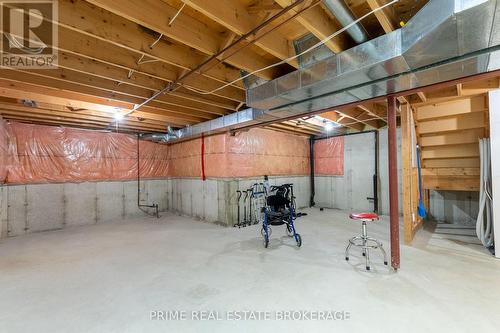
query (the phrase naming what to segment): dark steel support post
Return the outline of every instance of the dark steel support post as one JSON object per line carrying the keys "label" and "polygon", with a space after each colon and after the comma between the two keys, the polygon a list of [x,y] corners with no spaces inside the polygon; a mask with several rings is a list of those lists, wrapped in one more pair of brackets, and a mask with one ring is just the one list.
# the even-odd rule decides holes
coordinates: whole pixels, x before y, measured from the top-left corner
{"label": "dark steel support post", "polygon": [[314,207],[315,205],[315,200],[314,202],[315,194],[315,173],[314,168],[315,170],[314,157],[314,145],[315,141],[313,136],[310,139],[310,191],[311,189],[310,198],[310,207]]}
{"label": "dark steel support post", "polygon": [[375,170],[373,178],[373,194],[374,212],[378,214],[379,210],[379,201],[378,190],[379,168],[379,132],[375,130],[374,135],[374,156]]}
{"label": "dark steel support post", "polygon": [[388,156],[389,178],[390,219],[390,228],[391,250],[391,264],[394,270],[400,269],[400,253],[399,230],[399,220],[398,197],[398,181],[397,158],[397,137],[396,133],[397,123],[397,107],[398,109],[397,101],[395,96],[388,96]]}

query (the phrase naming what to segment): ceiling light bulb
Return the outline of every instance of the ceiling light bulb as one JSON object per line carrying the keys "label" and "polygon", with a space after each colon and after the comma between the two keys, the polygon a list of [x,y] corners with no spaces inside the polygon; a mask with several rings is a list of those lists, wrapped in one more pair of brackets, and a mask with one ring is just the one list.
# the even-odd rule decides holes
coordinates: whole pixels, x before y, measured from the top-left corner
{"label": "ceiling light bulb", "polygon": [[115,113],[114,114],[114,118],[116,121],[120,121],[123,120],[124,116],[122,113],[117,112]]}
{"label": "ceiling light bulb", "polygon": [[333,123],[329,122],[326,122],[324,127],[327,132],[328,132],[332,131],[334,127]]}

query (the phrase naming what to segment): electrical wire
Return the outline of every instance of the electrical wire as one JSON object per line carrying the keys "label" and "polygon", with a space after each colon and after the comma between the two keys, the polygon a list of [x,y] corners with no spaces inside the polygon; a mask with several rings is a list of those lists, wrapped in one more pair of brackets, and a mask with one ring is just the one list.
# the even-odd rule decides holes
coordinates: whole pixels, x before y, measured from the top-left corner
{"label": "electrical wire", "polygon": [[194,92],[204,95],[212,94],[232,85],[253,75],[280,65],[282,65],[294,60],[315,49],[318,47],[323,45],[330,40],[336,37],[342,33],[366,18],[371,15],[386,8],[395,4],[401,0],[394,0],[371,11],[354,21],[320,41],[314,45],[300,53],[275,63],[254,71],[247,74],[224,85],[210,91],[199,90],[199,89],[188,87],[180,83],[176,83],[183,87]]}
{"label": "electrical wire", "polygon": [[[126,116],[138,110],[143,106],[156,99],[159,95],[169,93],[174,91],[181,87],[180,82],[191,74],[196,73],[200,74],[202,73],[198,70],[206,64],[211,60],[217,57],[217,54],[210,57],[195,68],[188,72],[188,73],[173,81],[168,83],[164,88],[160,90],[155,93],[150,97],[144,101],[139,104],[135,104],[133,108],[122,115]],[[234,42],[219,52],[219,54],[223,54],[227,50],[236,44],[250,36],[254,34],[265,26],[270,22],[280,17],[291,9],[299,5],[306,0],[297,0],[272,17],[266,20],[256,27],[249,32],[241,36]],[[258,38],[253,39],[257,40]]]}
{"label": "electrical wire", "polygon": [[[201,95],[209,95],[215,93],[247,78],[250,76],[275,67],[287,63],[296,59],[313,50],[318,47],[323,45],[330,40],[334,38],[366,18],[373,14],[399,2],[401,0],[394,0],[373,10],[372,10],[366,14],[350,23],[350,24],[333,33],[309,48],[300,53],[293,56],[249,73],[241,77],[210,91],[201,90],[184,85],[180,82],[176,82],[175,85],[197,93]],[[175,89],[174,84],[171,82],[164,88],[158,91],[142,103],[134,105],[132,109],[122,114],[126,116],[136,111],[151,101],[156,99],[160,95],[172,90]]]}
{"label": "electrical wire", "polygon": [[183,4],[176,14],[173,17],[168,23],[168,26],[171,26],[175,20],[182,11],[186,5],[186,3],[183,3]]}

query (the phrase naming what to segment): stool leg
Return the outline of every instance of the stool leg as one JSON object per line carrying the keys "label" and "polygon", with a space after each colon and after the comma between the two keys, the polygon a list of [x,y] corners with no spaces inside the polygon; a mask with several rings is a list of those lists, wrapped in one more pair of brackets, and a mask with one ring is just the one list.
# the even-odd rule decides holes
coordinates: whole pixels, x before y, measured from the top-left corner
{"label": "stool leg", "polygon": [[362,255],[366,257],[366,253],[367,235],[367,228],[366,223],[364,220],[362,223],[362,236],[363,242]]}
{"label": "stool leg", "polygon": [[352,244],[349,240],[349,243],[347,247],[346,246],[345,255],[345,260],[348,261],[349,261],[349,252],[352,245]]}
{"label": "stool leg", "polygon": [[367,228],[366,221],[363,221],[362,226],[363,247],[363,255],[365,256],[366,264],[366,270],[370,270],[369,247],[368,249],[367,245],[367,241],[368,237],[367,232]]}
{"label": "stool leg", "polygon": [[384,251],[383,244],[381,242],[376,239],[371,237],[367,237],[367,239],[372,241],[376,243],[377,244],[377,248],[379,248],[383,255],[384,259],[384,265],[388,265],[387,255],[385,249]]}
{"label": "stool leg", "polygon": [[384,258],[384,265],[386,265],[387,267],[388,264],[386,252],[383,247],[383,244],[378,242],[379,244],[378,243],[379,248],[383,254]]}
{"label": "stool leg", "polygon": [[366,270],[370,270],[370,264],[369,253],[369,249],[367,248],[365,249],[366,253],[365,251],[366,266]]}

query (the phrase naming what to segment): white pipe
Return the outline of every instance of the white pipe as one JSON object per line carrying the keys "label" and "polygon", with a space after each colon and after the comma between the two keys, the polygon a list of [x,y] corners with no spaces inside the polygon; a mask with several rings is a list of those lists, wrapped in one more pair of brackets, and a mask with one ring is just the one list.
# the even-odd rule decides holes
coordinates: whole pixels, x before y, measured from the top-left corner
{"label": "white pipe", "polygon": [[491,154],[490,139],[480,139],[480,162],[481,166],[480,173],[480,196],[479,211],[476,226],[476,233],[481,242],[485,247],[489,247],[493,245],[492,211],[492,198],[491,191],[492,187],[491,182]]}

